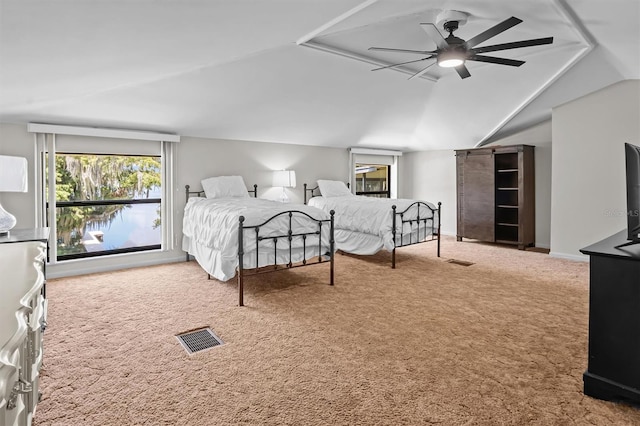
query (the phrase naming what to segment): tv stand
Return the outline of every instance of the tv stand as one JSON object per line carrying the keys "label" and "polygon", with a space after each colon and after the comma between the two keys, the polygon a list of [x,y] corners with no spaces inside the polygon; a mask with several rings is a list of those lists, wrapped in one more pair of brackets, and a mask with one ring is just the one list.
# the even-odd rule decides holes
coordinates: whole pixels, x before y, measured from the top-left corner
{"label": "tv stand", "polygon": [[592,397],[605,400],[640,403],[640,325],[640,245],[635,245],[627,240],[627,232],[624,230],[588,247],[581,249],[581,252],[590,256],[589,330],[588,355],[588,367],[583,376],[585,394]]}

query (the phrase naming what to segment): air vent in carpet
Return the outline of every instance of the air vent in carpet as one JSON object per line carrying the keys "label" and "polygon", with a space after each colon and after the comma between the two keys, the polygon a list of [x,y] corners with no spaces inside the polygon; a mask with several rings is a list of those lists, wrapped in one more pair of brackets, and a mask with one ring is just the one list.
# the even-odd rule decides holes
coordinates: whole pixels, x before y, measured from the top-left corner
{"label": "air vent in carpet", "polygon": [[190,354],[215,347],[223,344],[222,340],[209,328],[204,328],[187,332],[176,335],[179,341],[188,353]]}
{"label": "air vent in carpet", "polygon": [[446,261],[449,263],[451,263],[463,266],[470,266],[474,264],[475,263],[461,260],[454,259],[450,259]]}

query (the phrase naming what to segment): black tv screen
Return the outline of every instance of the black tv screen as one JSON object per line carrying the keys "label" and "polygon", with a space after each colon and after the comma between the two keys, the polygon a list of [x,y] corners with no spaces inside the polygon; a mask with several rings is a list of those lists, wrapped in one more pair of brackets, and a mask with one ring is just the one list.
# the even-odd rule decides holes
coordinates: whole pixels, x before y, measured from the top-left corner
{"label": "black tv screen", "polygon": [[625,145],[626,173],[627,211],[627,220],[628,240],[635,243],[640,243],[640,147],[627,143]]}

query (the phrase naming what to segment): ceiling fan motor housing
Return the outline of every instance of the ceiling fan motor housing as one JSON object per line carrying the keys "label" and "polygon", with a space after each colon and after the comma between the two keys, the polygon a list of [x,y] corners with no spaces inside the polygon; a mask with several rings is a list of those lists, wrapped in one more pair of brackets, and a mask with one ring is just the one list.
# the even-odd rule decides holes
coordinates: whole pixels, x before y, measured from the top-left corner
{"label": "ceiling fan motor housing", "polygon": [[443,16],[444,11],[437,17],[449,19],[444,22],[443,27],[449,34],[445,39],[449,46],[445,50],[441,51],[437,58],[437,63],[442,67],[452,67],[462,65],[468,57],[468,53],[464,43],[466,41],[456,36],[452,33],[459,28],[460,22],[461,21],[452,19],[454,18],[462,19],[462,24],[466,23],[466,15],[462,12],[452,11],[448,11],[447,15]]}
{"label": "ceiling fan motor housing", "polygon": [[457,21],[448,21],[443,24],[443,28],[448,32],[451,34],[452,33],[456,30],[457,30],[459,26],[459,22]]}
{"label": "ceiling fan motor housing", "polygon": [[[469,14],[465,12],[453,10],[443,10],[437,15],[436,22],[437,27],[444,28],[447,32],[455,31],[460,26],[466,24]],[[446,27],[449,25],[456,25],[451,31]]]}

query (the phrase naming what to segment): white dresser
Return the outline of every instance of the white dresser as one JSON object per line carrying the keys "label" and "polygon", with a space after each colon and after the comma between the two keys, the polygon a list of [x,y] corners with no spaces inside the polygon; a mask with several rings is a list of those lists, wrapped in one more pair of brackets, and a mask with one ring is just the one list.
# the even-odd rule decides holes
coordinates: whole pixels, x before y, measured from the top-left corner
{"label": "white dresser", "polygon": [[46,324],[46,315],[47,301],[45,297],[45,264],[47,244],[43,241],[20,238],[19,233],[17,239],[0,241],[0,426],[31,425],[39,398],[39,375],[43,357],[42,335]]}

